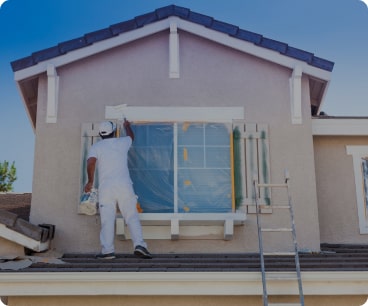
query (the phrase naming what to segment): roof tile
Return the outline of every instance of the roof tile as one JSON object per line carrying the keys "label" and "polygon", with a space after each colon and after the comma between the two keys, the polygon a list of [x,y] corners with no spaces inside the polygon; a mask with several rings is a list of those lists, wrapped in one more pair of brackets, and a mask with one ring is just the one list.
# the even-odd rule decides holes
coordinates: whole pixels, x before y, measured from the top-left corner
{"label": "roof tile", "polygon": [[190,10],[186,8],[173,5],[169,5],[171,6],[168,6],[157,9],[156,9],[155,13],[156,11],[157,16],[160,20],[166,18],[170,16],[175,16],[183,18],[187,18],[190,12]]}
{"label": "roof tile", "polygon": [[14,72],[20,70],[30,67],[36,64],[34,61],[32,56],[28,56],[11,62],[11,65],[12,69]]}
{"label": "roof tile", "polygon": [[245,30],[241,29],[240,28],[234,36],[236,38],[247,41],[257,44],[261,44],[260,43],[263,37],[262,35]]}
{"label": "roof tile", "polygon": [[211,29],[213,29],[233,36],[238,32],[239,27],[233,25],[228,23],[222,22],[214,19],[211,25]]}
{"label": "roof tile", "polygon": [[282,42],[267,38],[263,37],[259,44],[260,46],[276,51],[280,52],[281,54],[285,54],[288,46],[287,44]]}
{"label": "roof tile", "polygon": [[213,18],[206,15],[201,14],[191,11],[188,17],[188,20],[195,23],[200,24],[206,27],[210,27],[214,19]]}
{"label": "roof tile", "polygon": [[312,62],[314,54],[309,52],[303,51],[303,50],[288,46],[285,55],[301,60],[306,62],[309,64]]}
{"label": "roof tile", "polygon": [[331,72],[332,71],[334,66],[334,62],[330,61],[314,56],[312,61],[311,65],[318,68],[326,70]]}
{"label": "roof tile", "polygon": [[88,45],[85,38],[84,37],[81,37],[67,41],[59,43],[59,46],[58,44],[61,53],[63,53],[63,54],[77,49],[82,48]]}
{"label": "roof tile", "polygon": [[105,39],[111,38],[113,35],[110,29],[111,28],[105,28],[103,29],[85,34],[84,37],[86,38],[87,44],[91,44]]}
{"label": "roof tile", "polygon": [[145,14],[135,17],[136,22],[138,27],[141,27],[147,24],[154,22],[158,20],[158,18],[155,12],[151,12],[146,14]]}
{"label": "roof tile", "polygon": [[117,35],[121,33],[127,32],[135,29],[138,27],[135,19],[131,19],[131,20],[126,21],[112,25],[111,24],[110,29],[113,35]]}
{"label": "roof tile", "polygon": [[32,57],[33,57],[35,63],[36,63],[52,58],[62,55],[62,54],[60,51],[58,46],[54,46],[37,52],[32,53]]}

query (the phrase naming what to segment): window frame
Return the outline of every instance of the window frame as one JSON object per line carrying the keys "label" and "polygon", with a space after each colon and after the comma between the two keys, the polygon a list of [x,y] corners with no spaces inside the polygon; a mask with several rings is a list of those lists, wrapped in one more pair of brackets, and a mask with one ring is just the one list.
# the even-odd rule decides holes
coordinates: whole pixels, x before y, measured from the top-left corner
{"label": "window frame", "polygon": [[[365,199],[368,199],[368,193],[366,196],[364,189],[364,179],[362,171],[362,160],[368,157],[368,146],[356,146],[346,146],[346,151],[348,155],[352,155],[353,161],[353,168],[355,180],[355,188],[356,192],[357,206],[359,225],[360,234],[368,234],[368,204]],[[368,176],[366,179],[368,180]]]}

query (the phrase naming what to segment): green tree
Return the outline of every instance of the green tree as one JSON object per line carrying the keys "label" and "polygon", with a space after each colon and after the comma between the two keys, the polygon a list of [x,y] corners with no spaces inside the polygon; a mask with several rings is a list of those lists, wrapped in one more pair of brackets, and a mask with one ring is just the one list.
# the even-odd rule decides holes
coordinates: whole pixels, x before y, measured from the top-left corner
{"label": "green tree", "polygon": [[16,171],[15,162],[13,162],[10,166],[8,161],[4,161],[2,164],[0,161],[0,192],[5,192],[12,191],[13,189],[13,184],[16,179],[17,179],[16,175]]}

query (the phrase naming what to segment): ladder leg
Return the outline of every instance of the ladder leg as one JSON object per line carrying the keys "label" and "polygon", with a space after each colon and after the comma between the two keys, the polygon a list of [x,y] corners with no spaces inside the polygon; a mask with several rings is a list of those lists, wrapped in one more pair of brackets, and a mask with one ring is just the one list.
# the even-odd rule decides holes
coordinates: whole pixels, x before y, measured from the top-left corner
{"label": "ladder leg", "polygon": [[264,257],[263,246],[262,235],[261,226],[261,222],[259,214],[258,191],[257,182],[255,179],[253,182],[254,190],[254,192],[256,208],[257,230],[258,228],[258,240],[260,255],[260,260],[262,276],[263,294],[263,306],[268,306],[268,298],[266,282],[265,267]]}

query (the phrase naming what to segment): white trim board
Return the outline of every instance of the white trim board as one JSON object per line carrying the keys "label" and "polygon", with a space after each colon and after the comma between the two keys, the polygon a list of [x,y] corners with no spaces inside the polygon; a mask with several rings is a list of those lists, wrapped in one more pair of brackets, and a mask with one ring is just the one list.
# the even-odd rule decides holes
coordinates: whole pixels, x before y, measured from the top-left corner
{"label": "white trim board", "polygon": [[[262,295],[262,281],[260,272],[132,272],[15,272],[1,272],[0,277],[0,296],[56,296],[60,295],[77,296],[113,295],[176,296],[180,295],[189,296],[210,295],[214,296],[229,295],[245,296],[250,295]],[[302,272],[303,290],[305,295],[366,295],[368,286],[368,271],[319,271],[317,272]],[[271,272],[268,287],[269,294],[286,295],[298,295],[298,289],[295,283],[295,272]]]}
{"label": "white trim board", "polygon": [[312,134],[315,136],[325,136],[329,135],[344,136],[344,135],[349,136],[368,136],[368,119],[364,118],[349,119],[341,118],[339,119],[312,119]]}

